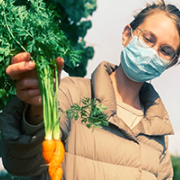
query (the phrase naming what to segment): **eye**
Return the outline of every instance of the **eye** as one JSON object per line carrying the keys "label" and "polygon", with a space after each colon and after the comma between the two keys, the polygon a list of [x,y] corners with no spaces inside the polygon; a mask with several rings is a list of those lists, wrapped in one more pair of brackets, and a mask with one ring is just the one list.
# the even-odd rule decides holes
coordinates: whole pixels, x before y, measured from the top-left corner
{"label": "eye", "polygon": [[144,41],[149,42],[147,43],[152,43],[152,39],[148,37],[144,36],[143,37]]}
{"label": "eye", "polygon": [[153,34],[148,31],[143,31],[141,35],[142,37],[142,39],[144,42],[145,43],[149,46],[152,47],[156,42],[156,38]]}
{"label": "eye", "polygon": [[169,56],[171,54],[167,51],[165,50],[167,49],[162,49],[160,50],[163,55]]}
{"label": "eye", "polygon": [[175,52],[173,48],[169,46],[163,46],[161,47],[160,48],[160,53],[164,55],[165,56],[172,56],[170,57],[174,56]]}

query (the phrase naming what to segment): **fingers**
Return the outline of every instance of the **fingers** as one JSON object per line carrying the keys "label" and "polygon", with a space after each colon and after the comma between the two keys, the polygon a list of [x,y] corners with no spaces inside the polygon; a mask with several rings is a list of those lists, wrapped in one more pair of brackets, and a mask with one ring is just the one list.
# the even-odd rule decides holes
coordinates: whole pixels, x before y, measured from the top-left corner
{"label": "fingers", "polygon": [[32,105],[38,106],[42,106],[40,90],[39,89],[39,84],[38,79],[34,78],[30,78],[26,77],[27,78],[23,78],[19,80],[17,80],[16,85],[16,93],[17,97],[23,101]]}
{"label": "fingers", "polygon": [[[38,106],[42,106],[41,96],[40,95],[38,96],[33,96],[31,99],[28,95],[28,99],[26,96],[27,92],[22,93],[24,92],[23,91],[21,92],[22,94],[25,98],[24,97],[25,100],[23,101],[31,105]],[[17,93],[17,97],[19,98],[24,98],[22,97],[23,96],[19,97]],[[30,94],[33,92],[29,92]]]}
{"label": "fingers", "polygon": [[64,59],[60,57],[58,57],[57,59],[56,57],[56,62],[59,73],[60,72],[63,70],[64,66]]}
{"label": "fingers", "polygon": [[40,92],[39,89],[39,88],[35,89],[16,89],[16,91],[17,97],[25,102],[30,104],[33,105],[38,106],[42,105]]}
{"label": "fingers", "polygon": [[6,74],[11,77],[11,78],[16,80],[16,94],[19,99],[23,101],[32,105],[39,106],[37,105],[42,106],[41,97],[39,88],[39,84],[37,74],[35,70],[35,62],[31,60],[31,57],[29,53],[25,52],[15,55],[11,60],[11,64],[6,68]]}
{"label": "fingers", "polygon": [[31,70],[31,71],[26,72],[20,75],[19,79],[16,80],[16,93],[17,97],[23,101],[32,105],[38,106],[43,104],[41,102],[41,97],[39,87],[39,82],[35,70]]}
{"label": "fingers", "polygon": [[37,96],[32,98],[26,103],[36,106],[42,106],[41,96]]}
{"label": "fingers", "polygon": [[11,64],[13,64],[24,61],[29,61],[31,57],[30,53],[26,52],[21,52],[23,53],[19,53],[12,58],[11,60]]}
{"label": "fingers", "polygon": [[56,57],[56,62],[58,70],[58,85],[60,85],[61,73],[64,67],[64,59],[60,57],[58,57],[57,59]]}
{"label": "fingers", "polygon": [[29,59],[31,58],[31,57],[29,53],[25,52],[21,53],[20,53],[16,55],[11,59],[11,63],[6,69],[6,74],[12,78],[13,79],[19,79],[22,73],[26,72],[27,71],[31,70],[35,68],[35,63]]}
{"label": "fingers", "polygon": [[26,90],[20,90],[18,91],[17,89],[17,96],[22,99],[26,102],[30,101],[31,99],[32,98],[40,96],[40,93],[39,89],[28,89]]}
{"label": "fingers", "polygon": [[38,79],[33,79],[25,78],[16,82],[16,89],[21,90],[25,90],[30,88],[33,89],[31,88],[35,89],[38,89],[39,87]]}
{"label": "fingers", "polygon": [[19,79],[22,74],[23,73],[31,70],[35,68],[35,63],[32,61],[24,61],[10,65],[6,68],[6,74],[12,78],[13,79]]}

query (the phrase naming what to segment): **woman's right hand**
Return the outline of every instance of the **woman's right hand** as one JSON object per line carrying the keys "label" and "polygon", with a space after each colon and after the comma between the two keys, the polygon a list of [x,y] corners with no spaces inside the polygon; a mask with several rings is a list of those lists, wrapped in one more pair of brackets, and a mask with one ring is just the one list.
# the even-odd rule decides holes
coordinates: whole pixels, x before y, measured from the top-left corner
{"label": "woman's right hand", "polygon": [[6,68],[6,74],[10,76],[13,80],[16,80],[16,94],[19,99],[29,104],[37,106],[42,106],[41,99],[39,88],[38,79],[35,69],[35,63],[31,60],[30,59],[31,57],[29,53],[25,52],[15,55],[11,60],[11,64]]}
{"label": "woman's right hand", "polygon": [[[10,76],[12,79],[16,80],[16,94],[18,98],[24,102],[28,103],[30,105],[29,109],[26,114],[26,118],[29,123],[35,125],[39,123],[43,120],[43,111],[41,97],[39,87],[38,78],[37,74],[35,70],[36,65],[35,64],[31,59],[31,57],[29,53],[25,52],[16,55],[11,59],[11,63],[6,69],[6,74]],[[58,57],[56,60],[57,65],[58,69],[58,76],[60,80],[60,74],[64,66],[64,62],[63,58]],[[60,81],[59,80],[59,85],[60,83]]]}

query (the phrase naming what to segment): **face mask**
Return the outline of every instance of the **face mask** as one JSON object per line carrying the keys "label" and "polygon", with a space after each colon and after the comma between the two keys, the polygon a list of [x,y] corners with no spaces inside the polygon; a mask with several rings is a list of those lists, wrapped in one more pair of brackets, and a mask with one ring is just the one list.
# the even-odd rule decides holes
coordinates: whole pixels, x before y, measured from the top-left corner
{"label": "face mask", "polygon": [[121,55],[121,64],[124,71],[124,72],[128,78],[136,82],[144,82],[150,80],[159,76],[166,68],[170,63],[170,62],[160,57],[159,56],[157,52],[151,48],[147,47],[146,43],[143,45],[147,48],[142,47],[138,42],[138,38],[137,36],[133,36],[133,37],[127,46],[122,50]]}

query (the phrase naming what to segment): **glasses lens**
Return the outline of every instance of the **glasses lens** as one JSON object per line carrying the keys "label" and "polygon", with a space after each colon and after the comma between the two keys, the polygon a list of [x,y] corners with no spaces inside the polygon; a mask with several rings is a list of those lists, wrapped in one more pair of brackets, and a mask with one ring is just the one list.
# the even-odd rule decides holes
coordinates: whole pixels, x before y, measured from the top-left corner
{"label": "glasses lens", "polygon": [[143,47],[153,47],[156,43],[156,38],[151,32],[143,30],[143,31],[140,32],[139,37],[139,42],[142,46],[143,44]]}
{"label": "glasses lens", "polygon": [[[155,35],[152,32],[144,30],[141,30],[141,31],[138,37],[139,41],[139,43],[142,47],[146,48],[150,47],[151,48],[156,45],[157,40]],[[159,49],[158,48],[158,53],[160,57],[169,61],[173,60],[176,55],[176,53],[174,49],[169,45],[161,45]]]}
{"label": "glasses lens", "polygon": [[160,46],[158,53],[160,54],[158,55],[165,59],[169,61],[173,60],[175,56],[175,51],[171,46],[167,45],[164,45]]}

